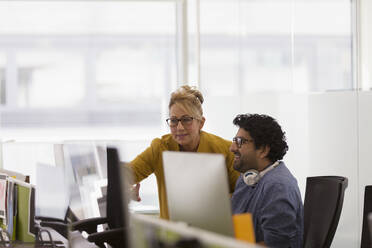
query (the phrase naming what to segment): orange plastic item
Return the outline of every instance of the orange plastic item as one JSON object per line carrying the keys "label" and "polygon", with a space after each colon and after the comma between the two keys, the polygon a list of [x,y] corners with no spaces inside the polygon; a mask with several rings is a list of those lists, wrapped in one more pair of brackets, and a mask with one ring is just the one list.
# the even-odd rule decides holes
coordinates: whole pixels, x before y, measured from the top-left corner
{"label": "orange plastic item", "polygon": [[251,243],[255,243],[255,239],[254,228],[252,219],[252,215],[249,213],[244,213],[242,214],[237,214],[233,215],[233,221],[235,234],[235,238],[242,241],[246,241]]}

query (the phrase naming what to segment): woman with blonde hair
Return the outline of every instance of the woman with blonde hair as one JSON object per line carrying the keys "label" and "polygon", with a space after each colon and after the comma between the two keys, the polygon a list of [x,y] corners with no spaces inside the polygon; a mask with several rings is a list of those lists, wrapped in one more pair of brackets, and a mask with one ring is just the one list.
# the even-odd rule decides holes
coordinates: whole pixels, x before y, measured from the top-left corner
{"label": "woman with blonde hair", "polygon": [[[205,122],[203,115],[202,104],[204,99],[200,91],[193,87],[184,85],[171,94],[171,98],[169,104],[169,117],[166,121],[170,128],[170,134],[165,135],[160,138],[155,138],[149,147],[132,161],[129,164],[133,172],[135,183],[138,183],[154,172],[157,180],[160,208],[160,218],[169,219],[167,202],[166,197],[162,157],[162,151],[181,151],[192,152],[215,153],[219,153],[224,155],[226,160],[226,167],[229,179],[230,191],[232,193],[234,189],[236,181],[240,174],[233,169],[233,164],[234,156],[229,150],[231,142],[217,136],[201,130]],[[138,195],[139,185],[137,185],[137,193]]]}

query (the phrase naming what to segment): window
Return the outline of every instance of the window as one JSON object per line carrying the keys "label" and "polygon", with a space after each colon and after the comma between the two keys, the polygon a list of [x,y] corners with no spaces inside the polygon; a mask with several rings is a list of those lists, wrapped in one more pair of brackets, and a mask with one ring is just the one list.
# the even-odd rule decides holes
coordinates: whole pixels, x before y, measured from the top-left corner
{"label": "window", "polygon": [[[40,140],[81,139],[114,139],[126,144],[132,144],[131,150],[127,147],[121,152],[125,161],[129,161],[149,145],[152,138],[161,135],[165,125],[164,110],[176,80],[176,1],[26,1],[0,1],[0,77],[1,101],[0,114],[1,138]],[[143,183],[141,192],[144,196],[144,204],[157,206],[157,196],[154,175]],[[26,168],[12,168],[21,171],[34,170],[34,166]],[[8,168],[13,164],[3,165]]]}
{"label": "window", "polygon": [[[352,81],[351,63],[352,59],[351,45],[352,37],[351,30],[350,1],[298,1],[292,0],[270,1],[253,1],[249,0],[219,1],[202,0],[200,4],[201,58],[201,85],[208,94],[219,96],[231,96],[239,94],[243,95],[258,92],[319,92],[341,90],[351,90],[355,88]],[[330,19],[329,14],[333,13]]]}
{"label": "window", "polygon": [[351,10],[351,2],[344,0],[335,1],[330,0],[326,1],[294,1],[294,40],[293,44],[294,54],[294,66],[293,70],[294,76],[294,89],[304,92],[342,91],[355,89],[352,78],[352,51]]}
{"label": "window", "polygon": [[5,90],[6,90],[5,85],[6,72],[5,68],[6,62],[6,58],[5,53],[1,53],[0,51],[0,106],[5,104],[5,95],[6,97]]}
{"label": "window", "polygon": [[84,76],[83,72],[84,65],[83,57],[66,49],[65,51],[59,51],[55,50],[49,51],[43,50],[39,51],[35,50],[16,53],[18,92],[18,96],[17,107],[22,108],[48,108],[48,109],[78,106],[84,101],[84,86],[83,82]]}
{"label": "window", "polygon": [[50,127],[98,127],[142,125],[146,128],[162,128],[163,101],[167,101],[172,86],[176,79],[176,41],[175,2],[169,1],[140,1],[86,1],[82,2],[60,1],[36,1],[24,2],[2,1],[0,5],[0,48],[1,110],[3,134],[7,132],[7,128],[16,128],[25,127],[36,128],[41,126]]}

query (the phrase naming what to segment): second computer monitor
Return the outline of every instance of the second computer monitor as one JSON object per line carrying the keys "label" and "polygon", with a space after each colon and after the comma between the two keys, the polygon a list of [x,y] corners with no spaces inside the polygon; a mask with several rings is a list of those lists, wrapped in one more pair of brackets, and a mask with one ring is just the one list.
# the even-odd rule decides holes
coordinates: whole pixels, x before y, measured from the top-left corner
{"label": "second computer monitor", "polygon": [[163,152],[163,163],[169,213],[170,220],[186,222],[192,226],[229,236],[234,236],[231,208],[228,186],[228,179],[224,156],[220,154],[194,153],[182,152],[168,152]]}

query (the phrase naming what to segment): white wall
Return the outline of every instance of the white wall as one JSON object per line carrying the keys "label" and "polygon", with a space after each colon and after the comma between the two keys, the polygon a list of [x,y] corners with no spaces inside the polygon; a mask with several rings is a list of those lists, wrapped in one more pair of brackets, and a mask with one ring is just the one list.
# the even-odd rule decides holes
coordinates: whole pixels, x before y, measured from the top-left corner
{"label": "white wall", "polygon": [[326,93],[309,95],[309,158],[310,166],[307,176],[330,175],[336,175],[348,177],[349,182],[345,194],[343,209],[341,215],[339,225],[331,247],[357,247],[360,237],[359,225],[358,190],[358,153],[357,104],[357,92],[334,92],[332,93]]}
{"label": "white wall", "polygon": [[303,197],[305,186],[305,180],[309,166],[308,159],[309,155],[308,146],[308,99],[307,94],[301,94],[279,93],[270,92],[268,93],[259,93],[246,95],[240,100],[235,97],[210,97],[206,98],[204,109],[207,121],[204,129],[230,140],[234,137],[238,129],[233,125],[232,121],[237,114],[246,113],[257,113],[270,115],[277,119],[279,123],[283,128],[286,133],[289,149],[287,154],[284,159],[292,172],[298,179],[302,195]]}
{"label": "white wall", "polygon": [[358,170],[359,182],[358,186],[359,206],[359,229],[361,233],[363,212],[364,196],[364,189],[366,185],[372,185],[372,158],[371,154],[372,142],[372,133],[371,129],[372,125],[372,92],[360,92],[358,96],[358,107],[359,113],[358,126],[359,130],[358,141],[358,152],[359,166]]}

